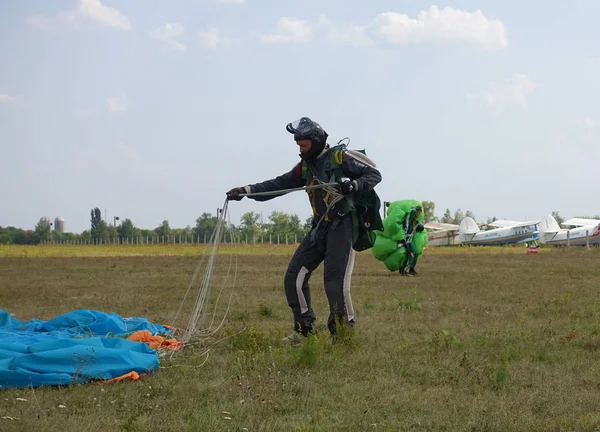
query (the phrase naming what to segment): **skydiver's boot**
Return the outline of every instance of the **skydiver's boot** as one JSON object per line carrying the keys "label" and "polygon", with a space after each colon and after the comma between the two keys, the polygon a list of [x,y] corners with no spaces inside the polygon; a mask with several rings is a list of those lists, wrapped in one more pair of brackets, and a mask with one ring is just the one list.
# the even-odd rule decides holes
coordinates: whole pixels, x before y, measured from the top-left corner
{"label": "skydiver's boot", "polygon": [[418,274],[415,270],[414,267],[410,267],[409,271],[407,272],[407,276],[418,276]]}
{"label": "skydiver's boot", "polygon": [[293,347],[300,346],[302,342],[300,336],[298,332],[294,331],[289,335],[281,339],[281,341]]}

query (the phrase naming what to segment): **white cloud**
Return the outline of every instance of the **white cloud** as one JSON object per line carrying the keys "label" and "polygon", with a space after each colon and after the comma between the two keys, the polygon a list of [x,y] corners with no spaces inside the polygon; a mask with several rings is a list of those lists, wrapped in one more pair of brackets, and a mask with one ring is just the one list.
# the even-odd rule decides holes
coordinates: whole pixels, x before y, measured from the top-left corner
{"label": "white cloud", "polygon": [[186,51],[186,46],[181,43],[176,39],[184,33],[184,27],[182,24],[178,23],[167,22],[162,26],[154,30],[149,33],[149,39],[162,43],[166,47],[172,50],[182,52]]}
{"label": "white cloud", "polygon": [[590,130],[595,130],[597,123],[597,122],[587,115],[586,117],[585,117],[581,119],[577,119],[572,121],[571,124],[575,126],[582,127],[585,129]]}
{"label": "white cloud", "polygon": [[382,13],[368,25],[366,30],[371,36],[392,44],[399,44],[429,42],[464,42],[476,44],[487,50],[496,50],[506,48],[507,44],[506,30],[504,25],[499,19],[487,19],[480,10],[473,13],[447,7],[441,10],[436,6],[431,6],[428,10],[419,12],[416,18],[411,18],[407,15],[391,12]]}
{"label": "white cloud", "polygon": [[22,99],[20,97],[16,96],[11,96],[7,94],[0,94],[0,104],[13,104],[18,102]]}
{"label": "white cloud", "polygon": [[492,110],[494,116],[497,117],[510,107],[517,107],[523,109],[527,109],[526,97],[534,91],[537,87],[526,74],[516,74],[512,77],[498,82],[493,82],[489,83],[486,89],[477,93],[466,92],[465,97],[467,102],[473,106]]}
{"label": "white cloud", "polygon": [[114,113],[116,114],[126,112],[128,108],[126,97],[123,93],[123,95],[119,97],[112,97],[106,98],[105,105],[106,103],[106,107],[110,113]]}
{"label": "white cloud", "polygon": [[422,10],[414,19],[407,15],[394,12],[381,13],[366,25],[346,24],[338,24],[321,15],[318,20],[319,24],[327,29],[327,38],[334,43],[368,44],[372,42],[377,42],[389,45],[395,45],[425,43],[469,43],[480,47],[485,50],[497,50],[506,48],[508,44],[505,27],[502,21],[488,18],[480,11],[470,12],[447,7],[441,10],[436,6],[432,6],[427,10]]}
{"label": "white cloud", "polygon": [[92,23],[123,30],[127,30],[131,29],[131,23],[128,17],[115,8],[109,7],[102,4],[100,0],[78,0],[78,5],[76,9],[60,12],[53,17],[49,17],[38,15],[31,16],[26,18],[26,23],[43,31],[52,31],[59,28],[67,26],[69,27],[80,28],[87,24]]}
{"label": "white cloud", "polygon": [[216,29],[212,28],[207,30],[198,32],[198,38],[204,46],[209,49],[215,50],[219,48],[228,48],[232,47],[241,43],[241,41],[235,38],[226,37],[220,34],[220,32]]}
{"label": "white cloud", "polygon": [[88,18],[93,21],[100,23],[107,26],[127,30],[131,28],[131,23],[127,16],[124,15],[116,9],[104,5],[98,0],[80,0],[78,11],[79,14]]}
{"label": "white cloud", "polygon": [[363,27],[354,24],[334,22],[324,15],[320,15],[317,20],[317,25],[321,28],[325,30],[327,40],[334,45],[345,44],[360,46],[365,46],[372,45],[373,41],[366,34]]}
{"label": "white cloud", "polygon": [[313,35],[313,31],[308,21],[293,18],[283,17],[279,19],[276,29],[276,33],[268,35],[262,35],[261,40],[265,43],[277,43],[300,42],[306,42],[312,39]]}

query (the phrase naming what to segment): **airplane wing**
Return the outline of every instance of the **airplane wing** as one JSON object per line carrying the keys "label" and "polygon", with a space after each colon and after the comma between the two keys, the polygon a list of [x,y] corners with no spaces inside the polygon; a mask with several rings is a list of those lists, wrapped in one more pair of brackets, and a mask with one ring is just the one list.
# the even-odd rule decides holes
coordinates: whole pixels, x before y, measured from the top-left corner
{"label": "airplane wing", "polygon": [[531,221],[525,221],[523,222],[519,221],[501,220],[497,220],[486,225],[492,226],[497,228],[518,227],[522,227],[534,225],[539,223],[540,221],[539,220]]}
{"label": "airplane wing", "polygon": [[562,223],[563,226],[567,225],[576,226],[574,227],[593,226],[597,226],[600,224],[600,220],[594,219],[576,218],[572,218],[567,220]]}
{"label": "airplane wing", "polygon": [[511,226],[513,227],[525,227],[538,224],[540,223],[540,220],[529,220],[531,221],[526,221],[517,223],[514,225]]}
{"label": "airplane wing", "polygon": [[502,220],[498,220],[491,222],[483,225],[486,225],[491,226],[497,228],[502,228],[509,227],[520,224],[521,223],[520,221]]}
{"label": "airplane wing", "polygon": [[453,232],[457,232],[460,230],[453,228],[447,228],[449,229],[430,230],[428,230],[428,234],[432,234],[438,235]]}
{"label": "airplane wing", "polygon": [[425,224],[424,223],[425,228],[429,230],[435,231],[442,230],[458,230],[460,225],[442,223],[436,222],[429,222]]}

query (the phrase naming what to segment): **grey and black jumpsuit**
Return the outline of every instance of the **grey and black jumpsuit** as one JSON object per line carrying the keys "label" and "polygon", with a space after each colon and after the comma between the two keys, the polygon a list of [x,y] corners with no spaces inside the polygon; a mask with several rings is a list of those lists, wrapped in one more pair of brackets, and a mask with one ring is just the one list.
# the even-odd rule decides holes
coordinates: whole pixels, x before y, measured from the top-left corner
{"label": "grey and black jumpsuit", "polygon": [[[333,209],[321,220],[327,210],[326,198],[330,198],[325,189],[313,189],[307,191],[313,211],[313,222],[311,232],[304,238],[292,257],[284,277],[284,288],[288,303],[293,313],[294,330],[306,336],[314,327],[316,317],[311,305],[309,282],[312,272],[324,261],[324,286],[330,309],[328,328],[333,335],[336,331],[336,318],[341,322],[345,321],[351,327],[355,322],[355,316],[350,293],[350,285],[354,262],[355,252],[352,248],[353,240],[353,223],[351,214],[346,214],[340,218]],[[317,183],[313,176],[313,171],[322,182],[330,182],[332,178],[330,167],[331,148],[327,147],[316,159],[307,161],[309,168],[305,181],[302,177],[301,162],[288,172],[270,180],[245,186],[247,192],[264,192],[295,188]],[[344,176],[356,181],[357,190],[367,191],[373,189],[381,180],[381,174],[377,169],[344,152],[342,158],[341,168]],[[265,201],[282,195],[248,196],[257,201]],[[334,223],[336,216],[340,220]],[[319,219],[321,223],[317,226]]]}

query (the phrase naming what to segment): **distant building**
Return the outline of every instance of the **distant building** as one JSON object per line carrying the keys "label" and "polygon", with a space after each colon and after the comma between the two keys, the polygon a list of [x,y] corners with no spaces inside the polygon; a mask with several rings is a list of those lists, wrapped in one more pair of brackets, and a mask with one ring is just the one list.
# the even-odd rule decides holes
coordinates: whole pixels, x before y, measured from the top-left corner
{"label": "distant building", "polygon": [[61,233],[64,233],[64,228],[65,220],[61,217],[56,217],[54,221],[54,229]]}

